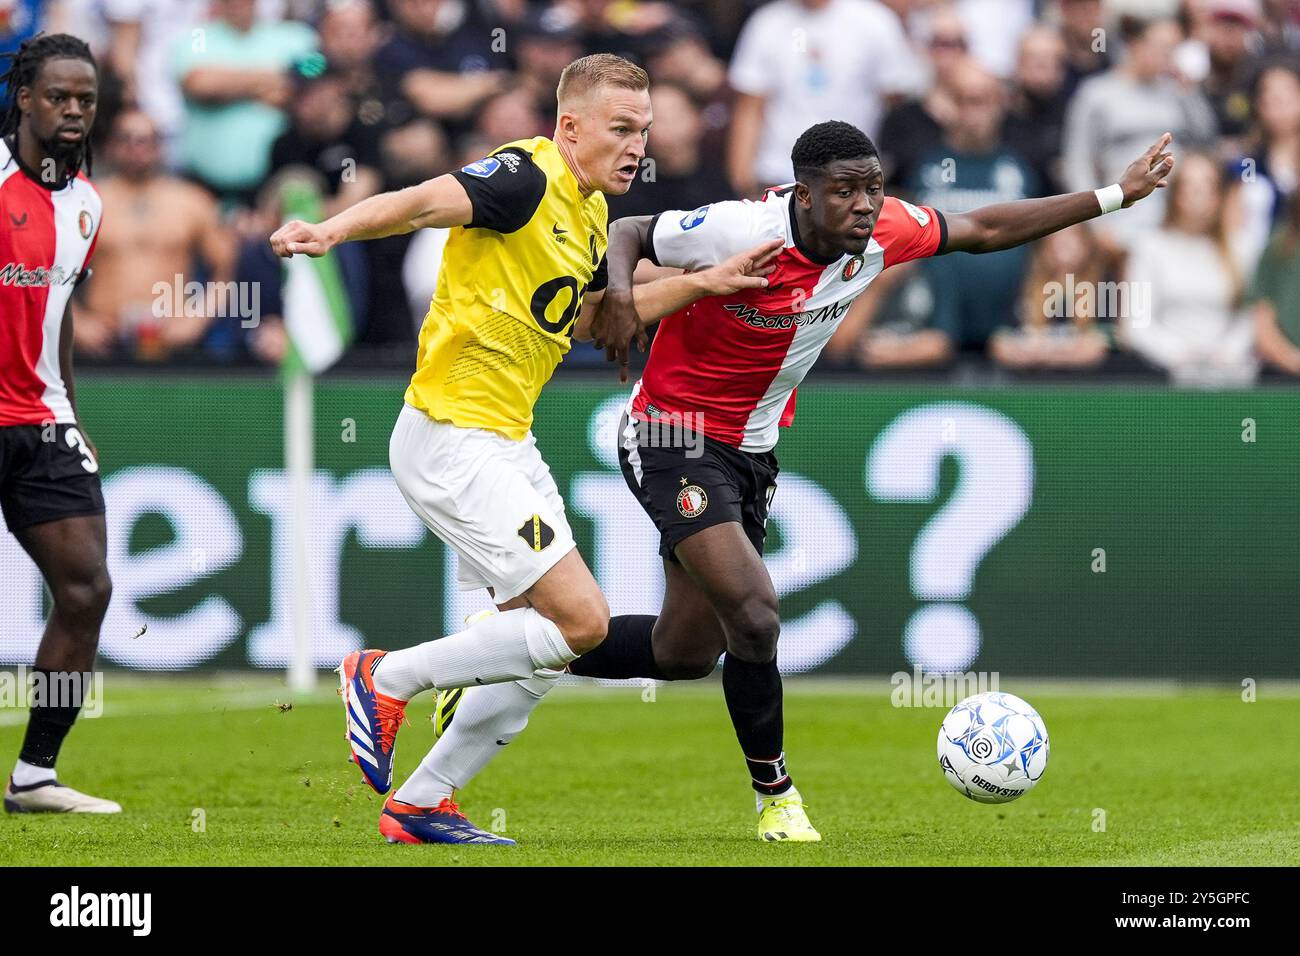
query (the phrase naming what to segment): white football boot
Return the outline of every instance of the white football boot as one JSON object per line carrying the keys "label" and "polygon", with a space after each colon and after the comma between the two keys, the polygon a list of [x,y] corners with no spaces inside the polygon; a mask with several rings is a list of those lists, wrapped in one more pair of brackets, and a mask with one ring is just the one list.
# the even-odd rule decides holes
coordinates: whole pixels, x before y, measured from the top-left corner
{"label": "white football boot", "polygon": [[5,788],[3,799],[4,810],[9,813],[120,813],[122,808],[118,803],[84,794],[53,780],[49,780],[26,786],[15,785],[11,777]]}

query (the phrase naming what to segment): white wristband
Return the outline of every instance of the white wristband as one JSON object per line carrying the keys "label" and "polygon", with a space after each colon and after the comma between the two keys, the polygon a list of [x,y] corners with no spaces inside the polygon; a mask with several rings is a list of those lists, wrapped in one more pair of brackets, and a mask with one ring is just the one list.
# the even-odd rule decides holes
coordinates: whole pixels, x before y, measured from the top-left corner
{"label": "white wristband", "polygon": [[1099,203],[1102,214],[1106,214],[1122,208],[1124,199],[1123,187],[1116,183],[1095,191],[1095,195]]}

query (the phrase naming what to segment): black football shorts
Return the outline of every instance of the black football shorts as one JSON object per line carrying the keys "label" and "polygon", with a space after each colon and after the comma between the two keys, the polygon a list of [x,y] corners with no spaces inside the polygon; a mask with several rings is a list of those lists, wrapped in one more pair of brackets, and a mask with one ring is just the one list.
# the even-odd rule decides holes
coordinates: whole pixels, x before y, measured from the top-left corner
{"label": "black football shorts", "polygon": [[697,432],[683,432],[681,428],[632,420],[624,413],[619,428],[619,462],[626,482],[661,533],[660,555],[676,563],[675,549],[682,541],[701,530],[728,521],[739,522],[758,554],[763,554],[768,510],[777,486],[778,462],[773,452],[747,453]]}
{"label": "black football shorts", "polygon": [[0,508],[9,531],[15,532],[34,525],[64,518],[104,514],[105,506],[96,461],[79,429],[70,424],[0,426]]}

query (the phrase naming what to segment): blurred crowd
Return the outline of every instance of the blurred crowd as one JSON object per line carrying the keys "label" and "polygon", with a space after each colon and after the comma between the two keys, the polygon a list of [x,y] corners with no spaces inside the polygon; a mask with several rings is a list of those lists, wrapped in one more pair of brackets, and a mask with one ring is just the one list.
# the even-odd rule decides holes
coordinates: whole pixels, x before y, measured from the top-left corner
{"label": "blurred crowd", "polygon": [[[970,358],[1018,373],[1115,367],[1150,370],[1186,384],[1237,386],[1268,376],[1300,376],[1300,0],[347,0],[0,0],[0,51],[42,29],[72,32],[92,43],[102,79],[93,177],[107,204],[93,273],[75,304],[78,356],[90,360],[218,364],[279,361],[284,352],[279,267],[265,239],[279,222],[278,190],[286,177],[308,176],[322,189],[326,215],[376,192],[413,184],[479,158],[499,143],[553,132],[556,82],[564,65],[586,52],[613,51],[641,62],[651,74],[654,121],[644,173],[628,195],[610,201],[611,218],[760,195],[763,186],[790,181],[789,147],[804,127],[826,118],[849,120],[875,139],[891,194],[957,213],[983,204],[1105,186],[1165,131],[1173,132],[1178,164],[1169,187],[1142,204],[1014,250],[978,257],[959,253],[890,269],[855,304],[823,357],[824,368],[941,369]],[[428,231],[340,247],[339,261],[358,329],[356,347],[407,365],[430,296],[445,233]],[[258,321],[216,317],[190,283],[258,283]],[[593,349],[574,348],[565,365],[600,362]],[[159,309],[161,282],[172,306]]]}

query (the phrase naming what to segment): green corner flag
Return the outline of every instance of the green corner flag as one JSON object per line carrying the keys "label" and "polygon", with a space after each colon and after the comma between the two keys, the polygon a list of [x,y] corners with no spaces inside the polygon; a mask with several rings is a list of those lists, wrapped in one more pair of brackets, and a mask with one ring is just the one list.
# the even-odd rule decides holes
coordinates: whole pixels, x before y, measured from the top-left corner
{"label": "green corner flag", "polygon": [[[332,251],[319,259],[297,254],[286,261],[283,294],[283,319],[290,345],[281,370],[290,375],[302,372],[315,375],[329,368],[339,359],[353,339],[354,331],[351,307],[336,257]],[[322,203],[319,191],[307,182],[290,181],[281,189],[281,207],[283,220],[298,219],[308,222],[318,222],[322,214]]]}

